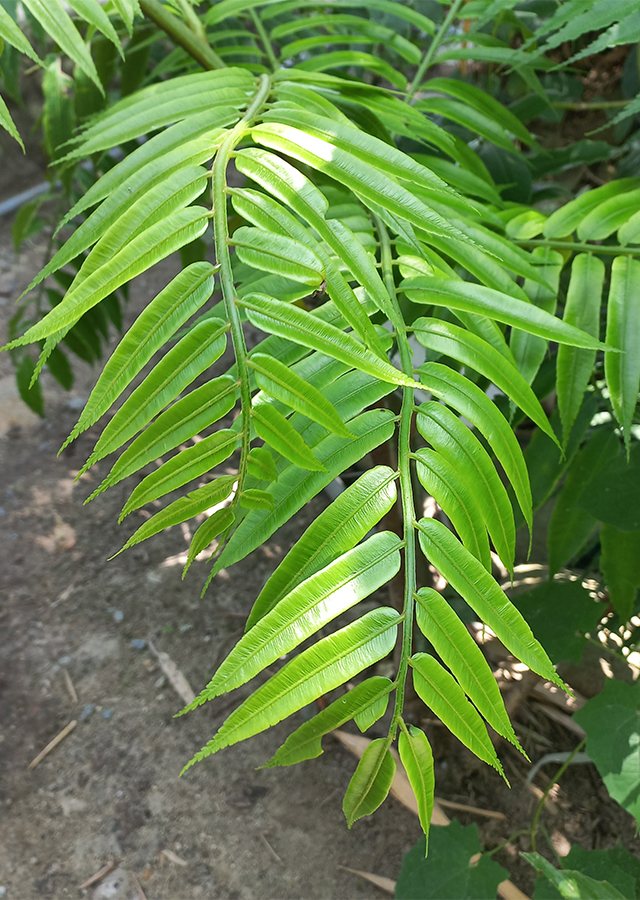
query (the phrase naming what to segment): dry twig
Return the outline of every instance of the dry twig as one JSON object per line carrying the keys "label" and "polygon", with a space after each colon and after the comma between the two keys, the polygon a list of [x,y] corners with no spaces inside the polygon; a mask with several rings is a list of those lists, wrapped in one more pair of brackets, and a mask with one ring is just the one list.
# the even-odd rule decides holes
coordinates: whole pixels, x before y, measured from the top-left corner
{"label": "dry twig", "polygon": [[72,720],[29,764],[28,769],[34,769],[78,724],[76,720]]}
{"label": "dry twig", "polygon": [[79,886],[78,889],[82,890],[87,888],[99,881],[115,868],[116,863],[113,859],[106,864],[97,872]]}

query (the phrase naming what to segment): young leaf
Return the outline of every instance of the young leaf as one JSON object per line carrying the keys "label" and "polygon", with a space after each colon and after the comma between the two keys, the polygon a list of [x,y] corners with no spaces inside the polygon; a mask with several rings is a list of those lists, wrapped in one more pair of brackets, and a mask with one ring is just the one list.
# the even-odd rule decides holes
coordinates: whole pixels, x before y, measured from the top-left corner
{"label": "young leaf", "polygon": [[438,654],[451,671],[466,694],[490,725],[517,748],[521,749],[505,708],[496,680],[480,649],[462,622],[442,595],[432,589],[422,588],[416,594],[416,618],[418,626],[424,635],[432,644]]}
{"label": "young leaf", "polygon": [[492,766],[505,778],[503,770],[485,726],[477,712],[467,699],[457,682],[433,657],[425,653],[416,653],[409,659],[413,672],[413,682],[416,692],[421,699],[460,741],[482,760]]}
{"label": "young leaf", "polygon": [[229,530],[233,523],[234,519],[233,511],[230,508],[227,507],[217,510],[204,521],[198,528],[192,538],[182,576],[183,580],[191,564],[198,555],[210,545],[218,536],[222,535]]}
{"label": "young leaf", "polygon": [[612,262],[611,281],[608,300],[606,342],[614,349],[605,352],[605,374],[615,415],[622,428],[628,457],[630,452],[630,430],[637,401],[640,384],[640,262],[629,257],[618,257]]}
{"label": "young leaf", "polygon": [[328,402],[322,394],[308,382],[304,380],[288,367],[272,357],[255,352],[248,361],[251,368],[255,371],[258,387],[275,399],[324,426],[328,430],[344,437],[350,437],[351,433],[343,423],[334,406]]}
{"label": "young leaf", "polygon": [[327,565],[334,559],[354,547],[389,511],[396,500],[395,473],[387,467],[378,466],[367,471],[318,516],[288,553],[267,581],[257,599],[246,624],[247,631],[299,584]]}
{"label": "young leaf", "polygon": [[436,520],[424,518],[417,525],[420,544],[425,555],[444,577],[511,652],[534,671],[564,689],[564,685],[556,674],[552,664],[544,650],[534,636],[524,619],[509,600],[492,577],[472,555],[461,545],[447,528]]}
{"label": "young leaf", "polygon": [[363,617],[321,640],[294,658],[242,703],[225,721],[213,739],[183,768],[183,772],[199,761],[227,746],[237,743],[263,731],[312,702],[320,696],[344,684],[347,680],[386,656],[394,647],[400,615],[387,607],[367,612]]}
{"label": "young leaf", "polygon": [[343,809],[349,829],[358,819],[372,814],[384,801],[389,793],[396,769],[396,763],[390,752],[387,739],[375,739],[369,744],[359,762],[347,789],[343,802]]}
{"label": "young leaf", "polygon": [[[602,290],[605,272],[604,263],[597,257],[591,254],[578,254],[573,261],[564,314],[564,321],[579,328],[595,337],[599,335],[599,319]],[[596,355],[596,351],[560,345],[558,349],[556,369],[556,384],[558,396],[558,406],[563,426],[563,447],[567,444],[571,428],[576,418],[587,386],[592,373]]]}
{"label": "young leaf", "polygon": [[286,418],[272,405],[263,404],[252,408],[252,421],[257,434],[280,454],[301,468],[316,471],[326,471],[325,467],[317,460],[309,446]]}
{"label": "young leaf", "polygon": [[430,825],[434,802],[434,789],[435,785],[433,753],[426,735],[416,727],[410,724],[407,735],[402,729],[399,734],[398,745],[399,755],[417,801],[419,818],[421,826],[426,838],[425,847],[425,857],[427,854]]}
{"label": "young leaf", "polygon": [[310,286],[317,287],[325,280],[325,272],[322,263],[314,253],[302,244],[290,238],[272,232],[266,233],[257,228],[242,226],[233,233],[230,244],[236,247],[236,251],[242,262],[255,268],[281,275]]}

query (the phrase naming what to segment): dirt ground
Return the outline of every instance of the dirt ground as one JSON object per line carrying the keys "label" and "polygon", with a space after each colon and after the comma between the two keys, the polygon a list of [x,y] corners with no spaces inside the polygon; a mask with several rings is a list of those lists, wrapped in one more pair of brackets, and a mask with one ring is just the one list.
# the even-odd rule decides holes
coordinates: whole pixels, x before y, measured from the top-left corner
{"label": "dirt ground", "polygon": [[[126,494],[121,484],[84,508],[82,504],[108,466],[74,481],[99,432],[93,428],[59,457],[56,452],[71,429],[98,373],[76,365],[77,381],[69,396],[45,378],[46,420],[30,415],[16,398],[10,361],[3,355],[0,366],[0,899],[87,897],[117,900],[177,898],[372,898],[389,896],[341,865],[396,879],[403,855],[421,836],[417,818],[394,799],[348,831],[340,808],[355,761],[331,736],[320,759],[288,769],[258,769],[310,710],[248,742],[219,753],[178,779],[180,769],[217,729],[229,701],[224,697],[181,719],[172,718],[183,705],[162,672],[148,642],[169,655],[196,691],[206,683],[217,661],[228,651],[265,579],[324,501],[317,499],[248,560],[218,577],[203,600],[199,598],[208,565],[196,561],[185,581],[180,578],[188,534],[175,528],[108,562],[141,520],[118,527],[116,518]],[[505,813],[503,820],[460,814],[462,824],[478,823],[485,847],[494,849],[516,831],[529,826],[538,799],[525,784],[527,766],[507,748],[501,748],[512,790],[434,723],[426,725],[436,753],[437,794],[443,798]],[[564,855],[574,841],[586,849],[607,848],[620,840],[638,853],[632,818],[610,801],[593,765],[570,767],[543,818],[557,852]],[[16,258],[11,245],[9,217],[0,220],[0,335],[4,337],[13,302],[41,264],[43,241],[39,239]],[[548,751],[575,748],[576,737],[526,706],[519,713],[521,740],[534,761]],[[171,259],[134,284],[128,320],[174,275],[177,263]],[[530,846],[524,837],[496,856],[524,892],[533,892],[533,872],[517,855]],[[78,725],[35,769],[26,768],[37,753],[73,719]],[[88,889],[78,887],[111,860],[117,868]],[[535,783],[545,788],[544,774]]]}

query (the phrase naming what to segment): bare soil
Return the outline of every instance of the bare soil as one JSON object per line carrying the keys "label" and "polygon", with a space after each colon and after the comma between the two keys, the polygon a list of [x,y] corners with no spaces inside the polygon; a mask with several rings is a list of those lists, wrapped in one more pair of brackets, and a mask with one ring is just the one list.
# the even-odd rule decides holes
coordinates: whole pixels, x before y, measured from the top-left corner
{"label": "bare soil", "polygon": [[[108,562],[142,520],[116,525],[126,488],[119,485],[84,508],[83,502],[107,470],[107,462],[74,481],[100,430],[92,429],[60,456],[56,456],[98,374],[76,365],[77,380],[69,396],[44,376],[48,418],[39,421],[16,400],[10,361],[0,355],[0,890],[6,900],[87,896],[128,900],[145,895],[150,898],[373,898],[386,894],[340,865],[396,879],[403,855],[421,836],[417,818],[394,799],[348,831],[340,806],[356,760],[331,737],[325,739],[325,753],[317,760],[288,769],[260,769],[291,730],[314,710],[305,710],[264,735],[215,755],[178,780],[181,767],[211,737],[229,706],[224,697],[181,719],[172,718],[183,704],[162,673],[148,643],[169,655],[197,692],[237,637],[263,581],[326,501],[319,497],[247,560],[217,578],[202,601],[199,592],[208,572],[207,562],[195,562],[185,581],[180,580],[189,531],[171,530]],[[537,799],[525,782],[527,765],[503,745],[500,749],[512,790],[431,720],[425,724],[436,753],[437,794],[446,799],[505,813],[503,821],[459,813],[462,823],[478,822],[485,847],[494,848],[531,822]],[[590,849],[611,847],[621,838],[629,849],[640,851],[632,819],[610,800],[593,765],[570,767],[542,819],[558,852],[564,856],[573,842]],[[16,259],[6,218],[0,222],[0,335],[4,336],[14,300],[42,263],[43,241],[39,239]],[[577,738],[525,703],[517,712],[523,744],[534,761],[550,750],[574,749]],[[132,286],[128,322],[178,270],[171,259]],[[531,895],[533,872],[517,855],[530,847],[525,836],[496,855],[518,886]],[[26,768],[37,753],[73,719],[78,725],[36,768]],[[78,887],[111,860],[117,866],[102,880],[84,889]],[[428,711],[415,709],[415,721],[423,721]],[[535,782],[544,789],[546,778],[540,773]]]}

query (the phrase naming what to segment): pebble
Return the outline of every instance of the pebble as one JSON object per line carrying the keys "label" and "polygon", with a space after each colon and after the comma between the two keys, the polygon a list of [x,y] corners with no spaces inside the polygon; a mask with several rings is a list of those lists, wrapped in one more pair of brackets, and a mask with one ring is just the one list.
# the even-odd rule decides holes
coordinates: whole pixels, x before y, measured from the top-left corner
{"label": "pebble", "polygon": [[7,890],[5,886],[0,886],[0,900],[5,897],[6,893],[6,889]]}
{"label": "pebble", "polygon": [[4,508],[0,507],[0,516],[4,516],[5,515],[5,511]]}
{"label": "pebble", "polygon": [[115,622],[117,623],[121,623],[123,621],[124,615],[123,611],[118,609],[115,609],[111,611]]}
{"label": "pebble", "polygon": [[184,623],[179,626],[179,631],[183,633],[187,632],[193,628],[193,625],[189,623]]}
{"label": "pebble", "polygon": [[106,710],[102,710],[102,718],[107,720],[111,718],[113,713],[114,712],[110,709]]}
{"label": "pebble", "polygon": [[131,639],[131,645],[135,650],[141,650],[145,649],[146,641],[141,639]]}
{"label": "pebble", "polygon": [[86,719],[93,712],[95,708],[94,704],[87,704],[83,709],[80,715],[80,720]]}
{"label": "pebble", "polygon": [[86,403],[86,399],[82,397],[75,397],[70,399],[67,403],[67,407],[72,410],[79,410],[83,409]]}
{"label": "pebble", "polygon": [[59,658],[58,663],[59,665],[64,666],[68,665],[72,662],[71,656],[67,655],[66,655]]}

